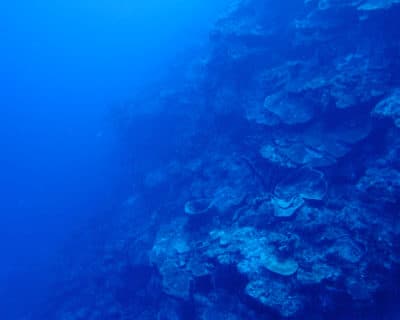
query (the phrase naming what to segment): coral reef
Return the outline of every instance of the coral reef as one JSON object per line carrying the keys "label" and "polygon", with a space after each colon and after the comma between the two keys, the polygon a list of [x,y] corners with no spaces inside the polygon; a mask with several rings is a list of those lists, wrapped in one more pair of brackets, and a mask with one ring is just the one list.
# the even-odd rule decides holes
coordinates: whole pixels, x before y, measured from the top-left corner
{"label": "coral reef", "polygon": [[[156,111],[148,118],[161,122],[152,149],[155,155],[139,153],[131,163],[137,170],[133,180],[137,187],[137,198],[116,217],[118,223],[109,239],[103,261],[93,262],[92,279],[92,284],[85,289],[87,300],[64,304],[61,319],[305,319],[312,309],[313,319],[328,319],[333,313],[344,319],[352,319],[352,313],[371,308],[382,293],[396,298],[396,289],[390,284],[399,279],[400,259],[400,52],[400,1],[353,0],[349,1],[312,0],[283,2],[254,0],[240,0],[217,22],[211,33],[208,55],[190,63],[182,80],[163,84],[169,89],[143,99],[141,105],[156,105]],[[126,131],[136,131],[134,110],[126,122]],[[169,128],[168,120],[176,125],[173,131]]]}

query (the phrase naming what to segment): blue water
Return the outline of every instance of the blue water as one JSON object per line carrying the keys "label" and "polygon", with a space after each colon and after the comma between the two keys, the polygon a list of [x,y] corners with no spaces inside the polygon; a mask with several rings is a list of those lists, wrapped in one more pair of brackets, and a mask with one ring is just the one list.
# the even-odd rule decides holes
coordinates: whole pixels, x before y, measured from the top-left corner
{"label": "blue water", "polygon": [[392,320],[400,318],[400,160],[400,5],[397,0],[371,1],[292,0],[282,3],[257,0],[168,0],[34,1],[1,4],[0,20],[0,319],[120,320],[225,319],[343,319]]}
{"label": "blue water", "polygon": [[[206,5],[200,1],[187,2],[175,0],[164,3],[157,1],[136,2],[126,1],[54,1],[40,0],[3,3],[0,15],[0,70],[0,143],[1,147],[0,246],[1,253],[0,276],[0,312],[2,319],[13,319],[16,310],[30,311],[29,301],[42,299],[46,286],[53,276],[51,272],[65,241],[90,218],[108,211],[122,201],[118,192],[125,183],[121,169],[121,159],[116,153],[115,140],[108,115],[110,105],[127,100],[132,94],[134,89],[158,78],[168,67],[168,63],[187,46],[196,46],[205,39],[204,35],[222,4],[217,2]],[[193,38],[186,37],[187,33],[193,34]]]}

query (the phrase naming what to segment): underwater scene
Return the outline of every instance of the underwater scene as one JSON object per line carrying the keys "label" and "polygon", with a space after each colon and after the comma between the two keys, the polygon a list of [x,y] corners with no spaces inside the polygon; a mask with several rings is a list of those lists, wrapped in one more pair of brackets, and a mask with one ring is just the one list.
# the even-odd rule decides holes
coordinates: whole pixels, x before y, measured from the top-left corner
{"label": "underwater scene", "polygon": [[35,0],[5,4],[0,15],[0,70],[1,215],[0,232],[0,319],[9,320],[400,320],[400,0],[169,0],[61,1]]}

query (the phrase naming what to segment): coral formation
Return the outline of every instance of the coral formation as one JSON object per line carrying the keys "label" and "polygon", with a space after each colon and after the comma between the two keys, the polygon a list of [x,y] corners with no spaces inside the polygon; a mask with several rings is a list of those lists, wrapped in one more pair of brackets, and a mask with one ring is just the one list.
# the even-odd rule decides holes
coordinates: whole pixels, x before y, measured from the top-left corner
{"label": "coral formation", "polygon": [[[254,0],[240,0],[217,22],[211,34],[208,54],[189,64],[185,76],[167,91],[157,101],[152,95],[141,104],[158,105],[154,118],[173,122],[176,126],[172,135],[169,128],[161,125],[157,137],[170,136],[153,155],[138,155],[133,161],[139,173],[134,182],[144,187],[137,191],[139,201],[123,209],[108,246],[110,257],[93,267],[96,277],[108,280],[96,289],[94,284],[87,294],[96,296],[85,319],[103,319],[95,313],[117,309],[131,315],[131,319],[305,319],[310,309],[314,319],[326,318],[338,311],[338,304],[347,311],[346,316],[374,305],[379,294],[394,295],[391,283],[398,278],[400,263],[400,77],[400,30],[397,26],[400,15],[400,1],[357,0],[345,1],[318,0],[282,2]],[[70,303],[61,319],[81,319],[77,310],[74,317],[67,318],[75,304]],[[118,290],[131,292],[131,301],[118,300]],[[129,278],[123,277],[132,270],[140,270]],[[123,258],[129,247],[130,259]],[[138,284],[130,278],[142,278]]]}

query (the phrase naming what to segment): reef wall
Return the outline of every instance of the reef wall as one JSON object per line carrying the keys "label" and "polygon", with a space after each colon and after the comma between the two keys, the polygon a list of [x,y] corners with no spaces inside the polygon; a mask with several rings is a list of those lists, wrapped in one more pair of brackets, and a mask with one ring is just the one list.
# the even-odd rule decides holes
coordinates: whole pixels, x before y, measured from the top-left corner
{"label": "reef wall", "polygon": [[80,292],[77,297],[54,307],[52,311],[61,319],[329,319],[378,319],[399,300],[400,234],[400,2],[396,0],[335,0],[280,1],[242,0],[235,3],[215,25],[205,54],[186,62],[171,78],[137,96],[122,109],[119,121],[125,148],[130,150],[128,161],[134,191],[108,228],[108,236],[97,248],[96,255],[84,267],[85,271],[76,271],[69,281],[71,292]]}

